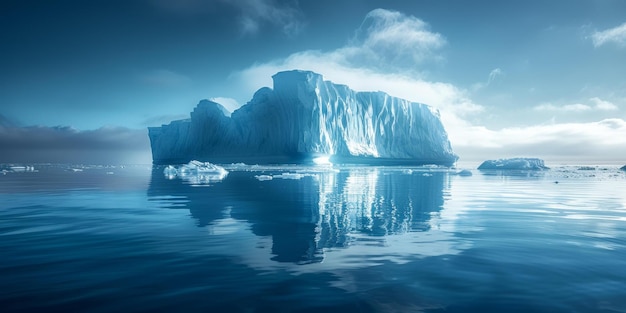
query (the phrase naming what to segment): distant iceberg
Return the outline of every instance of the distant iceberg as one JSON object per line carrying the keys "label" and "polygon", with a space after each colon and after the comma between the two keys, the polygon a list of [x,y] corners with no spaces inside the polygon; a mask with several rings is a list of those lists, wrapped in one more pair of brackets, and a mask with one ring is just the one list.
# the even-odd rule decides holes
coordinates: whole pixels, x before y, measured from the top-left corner
{"label": "distant iceberg", "polygon": [[191,114],[191,119],[174,121],[160,127],[149,127],[149,134],[154,164],[181,164],[194,159],[219,163],[245,162],[250,164],[273,163],[308,163],[320,158],[327,158],[334,163],[388,163],[417,165],[428,164],[452,166],[458,158],[453,152],[446,132],[440,120],[438,111],[429,106],[393,97],[381,92],[356,92],[348,87],[323,80],[323,76],[313,72],[296,70],[276,73],[273,77],[274,89],[262,88],[257,91],[250,102],[230,114],[221,104],[206,100],[201,101]]}
{"label": "distant iceberg", "polygon": [[482,163],[478,168],[480,170],[541,170],[550,169],[544,164],[544,160],[537,158],[512,158],[508,159],[487,160]]}
{"label": "distant iceberg", "polygon": [[15,166],[10,166],[9,169],[14,172],[34,172],[35,170],[33,166],[27,166],[17,165],[13,165]]}

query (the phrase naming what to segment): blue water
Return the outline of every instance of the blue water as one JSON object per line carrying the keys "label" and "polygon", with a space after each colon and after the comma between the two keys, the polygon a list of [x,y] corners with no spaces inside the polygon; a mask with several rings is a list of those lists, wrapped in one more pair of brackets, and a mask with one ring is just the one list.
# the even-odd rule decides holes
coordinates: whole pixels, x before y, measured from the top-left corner
{"label": "blue water", "polygon": [[224,181],[205,183],[195,180],[164,177],[162,168],[143,166],[111,167],[85,167],[73,171],[64,166],[35,166],[38,171],[0,174],[0,312],[463,312],[626,312],[626,174],[615,167],[579,170],[574,167],[562,167],[539,173],[473,172],[473,177],[454,176],[454,171],[424,168],[375,167],[266,167],[233,165]]}

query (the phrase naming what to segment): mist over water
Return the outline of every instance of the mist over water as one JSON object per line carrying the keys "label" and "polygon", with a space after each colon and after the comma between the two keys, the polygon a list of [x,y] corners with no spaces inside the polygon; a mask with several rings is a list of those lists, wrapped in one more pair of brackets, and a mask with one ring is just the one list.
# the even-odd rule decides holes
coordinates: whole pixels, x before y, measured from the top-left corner
{"label": "mist over water", "polygon": [[456,176],[454,170],[427,168],[342,166],[326,167],[225,165],[230,173],[219,183],[166,177],[162,167],[39,167],[37,172],[10,173],[0,176],[0,246],[3,256],[0,266],[0,303],[6,312],[55,311],[109,311],[314,312],[617,312],[626,311],[626,194],[626,175],[615,167],[580,170],[576,167],[560,167],[544,172],[474,172],[472,177]]}

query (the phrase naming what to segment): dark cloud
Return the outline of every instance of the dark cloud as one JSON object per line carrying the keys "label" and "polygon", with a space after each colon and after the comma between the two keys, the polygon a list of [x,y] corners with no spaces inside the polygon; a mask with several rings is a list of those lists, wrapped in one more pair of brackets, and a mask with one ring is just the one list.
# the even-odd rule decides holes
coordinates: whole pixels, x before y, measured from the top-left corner
{"label": "dark cloud", "polygon": [[21,162],[36,163],[77,163],[100,164],[127,163],[149,163],[150,147],[146,129],[139,130],[120,127],[103,127],[95,130],[81,131],[65,126],[48,127],[38,126],[18,127],[8,119],[0,115],[0,163],[17,163]]}
{"label": "dark cloud", "polygon": [[261,29],[269,26],[280,29],[285,35],[292,36],[297,35],[303,27],[303,13],[298,4],[298,0],[179,0],[175,1],[167,0],[148,0],[148,2],[160,9],[169,12],[191,16],[201,14],[220,12],[226,12],[237,16],[236,20],[240,27],[240,31],[245,34],[257,34]]}

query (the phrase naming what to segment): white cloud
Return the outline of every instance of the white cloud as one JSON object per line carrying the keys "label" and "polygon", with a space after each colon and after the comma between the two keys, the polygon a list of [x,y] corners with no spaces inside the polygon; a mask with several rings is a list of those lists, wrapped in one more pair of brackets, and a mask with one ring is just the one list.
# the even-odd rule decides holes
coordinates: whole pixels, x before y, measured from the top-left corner
{"label": "white cloud", "polygon": [[546,103],[534,107],[533,109],[537,111],[550,111],[573,112],[581,112],[593,110],[590,106],[583,104],[578,103],[559,106],[551,104],[552,103]]}
{"label": "white cloud", "polygon": [[622,135],[626,132],[626,121],[619,119],[606,119],[598,122],[582,123],[567,123],[505,128],[495,131],[480,126],[468,127],[464,139],[456,142],[454,148],[461,157],[467,159],[495,158],[521,156],[532,156],[557,160],[586,160],[598,162],[605,161],[611,162],[620,161],[618,156],[626,155],[626,137]]}
{"label": "white cloud", "polygon": [[608,43],[613,43],[623,47],[626,46],[626,23],[625,23],[613,28],[607,29],[603,31],[597,31],[593,33],[591,37],[593,42],[594,46],[597,47],[604,45]]}
{"label": "white cloud", "polygon": [[491,71],[490,72],[487,78],[487,82],[478,82],[472,85],[472,89],[473,91],[477,91],[482,89],[488,86],[499,77],[505,74],[504,73],[500,68],[496,68]]}
{"label": "white cloud", "polygon": [[496,78],[503,75],[503,71],[499,68],[494,68],[490,73],[488,77],[487,84],[488,85],[492,83]]}
{"label": "white cloud", "polygon": [[599,110],[610,111],[614,111],[619,109],[616,105],[608,101],[606,101],[596,97],[590,99],[590,101],[594,103],[595,104],[595,108]]}
{"label": "white cloud", "polygon": [[370,57],[383,61],[388,65],[403,65],[422,62],[429,59],[438,58],[436,51],[446,44],[446,40],[441,34],[430,31],[427,23],[413,16],[408,16],[400,12],[381,9],[375,9],[367,14],[363,22],[356,33],[353,52],[364,57]]}
{"label": "white cloud", "polygon": [[537,111],[569,112],[577,113],[591,111],[593,110],[598,111],[614,111],[619,109],[616,105],[608,101],[601,99],[597,97],[593,97],[588,100],[594,105],[583,104],[579,103],[563,105],[560,106],[549,103],[545,103],[534,107],[533,109]]}

